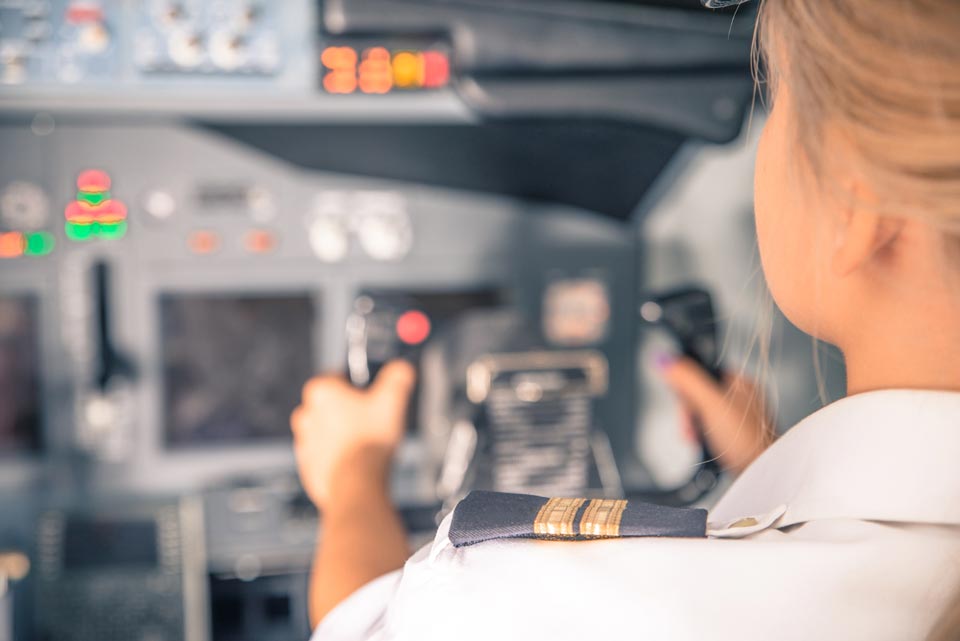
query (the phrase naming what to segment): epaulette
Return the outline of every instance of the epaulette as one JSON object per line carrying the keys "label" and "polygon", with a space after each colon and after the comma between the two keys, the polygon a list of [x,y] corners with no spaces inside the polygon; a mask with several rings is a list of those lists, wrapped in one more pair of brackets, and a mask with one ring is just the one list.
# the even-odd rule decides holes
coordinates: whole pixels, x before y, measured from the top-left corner
{"label": "epaulette", "polygon": [[456,548],[496,539],[527,538],[572,541],[633,537],[684,537],[701,538],[706,536],[707,511],[703,509],[666,507],[637,501],[617,499],[551,498],[527,495],[481,491],[473,491],[455,507],[448,536]]}

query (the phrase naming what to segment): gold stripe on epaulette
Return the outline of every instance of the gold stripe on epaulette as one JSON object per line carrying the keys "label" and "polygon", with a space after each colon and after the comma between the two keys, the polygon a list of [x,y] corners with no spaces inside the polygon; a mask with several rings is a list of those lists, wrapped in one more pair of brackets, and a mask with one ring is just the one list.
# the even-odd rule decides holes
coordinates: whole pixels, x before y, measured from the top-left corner
{"label": "gold stripe on epaulette", "polygon": [[609,500],[593,499],[585,510],[580,522],[579,531],[581,536],[602,537],[618,537],[620,532],[620,524],[623,513],[627,506],[627,500]]}
{"label": "gold stripe on epaulette", "polygon": [[587,499],[582,498],[551,498],[540,509],[534,522],[534,534],[539,535],[544,535],[562,537],[573,537],[577,534],[573,523],[580,508]]}

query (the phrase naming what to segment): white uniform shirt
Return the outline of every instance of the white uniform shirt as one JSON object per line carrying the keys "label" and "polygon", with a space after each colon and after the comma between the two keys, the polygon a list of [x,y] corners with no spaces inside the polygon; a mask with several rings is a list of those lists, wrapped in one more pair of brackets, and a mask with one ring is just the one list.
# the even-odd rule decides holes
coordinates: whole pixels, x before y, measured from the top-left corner
{"label": "white uniform shirt", "polygon": [[434,543],[418,551],[403,568],[361,588],[325,618],[315,633],[314,641],[370,639],[380,641],[535,639],[590,641],[597,639],[648,639],[660,641],[923,640],[960,580],[960,393],[894,390],[855,395],[826,407],[798,424],[754,462],[736,481],[710,514],[709,539],[640,538],[578,542],[499,540],[456,549],[448,542],[449,516],[440,527]]}

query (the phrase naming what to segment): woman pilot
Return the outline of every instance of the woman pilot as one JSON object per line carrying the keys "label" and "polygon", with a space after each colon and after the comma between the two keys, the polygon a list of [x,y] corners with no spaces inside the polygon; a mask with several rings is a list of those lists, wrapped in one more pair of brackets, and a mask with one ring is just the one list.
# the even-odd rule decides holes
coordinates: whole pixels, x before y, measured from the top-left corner
{"label": "woman pilot", "polygon": [[404,533],[387,493],[388,469],[401,433],[414,372],[401,362],[389,365],[368,391],[356,391],[335,377],[311,380],[292,419],[301,478],[325,520],[311,584],[315,639],[536,639],[843,640],[900,641],[926,638],[960,580],[960,39],[960,2],[953,0],[765,0],[761,8],[758,44],[770,76],[772,107],[758,150],[755,181],[756,226],[764,274],[776,302],[794,325],[842,350],[846,361],[848,396],[814,413],[761,453],[766,420],[741,379],[718,386],[694,364],[681,358],[665,366],[662,374],[706,425],[715,451],[725,452],[727,465],[743,471],[701,527],[678,536],[559,541],[502,538],[464,545],[465,502],[442,525],[434,543],[409,558]]}

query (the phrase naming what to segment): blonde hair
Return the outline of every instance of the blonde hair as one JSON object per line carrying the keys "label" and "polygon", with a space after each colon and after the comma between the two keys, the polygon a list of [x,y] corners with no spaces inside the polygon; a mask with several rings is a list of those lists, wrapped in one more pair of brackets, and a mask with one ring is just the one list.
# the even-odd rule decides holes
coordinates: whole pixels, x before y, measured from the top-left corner
{"label": "blonde hair", "polygon": [[822,181],[830,160],[818,144],[827,126],[843,135],[852,146],[876,203],[871,204],[880,213],[904,217],[922,217],[960,245],[960,0],[765,0],[760,13],[755,51],[762,60],[773,91],[779,82],[786,82],[796,115],[798,146]]}

